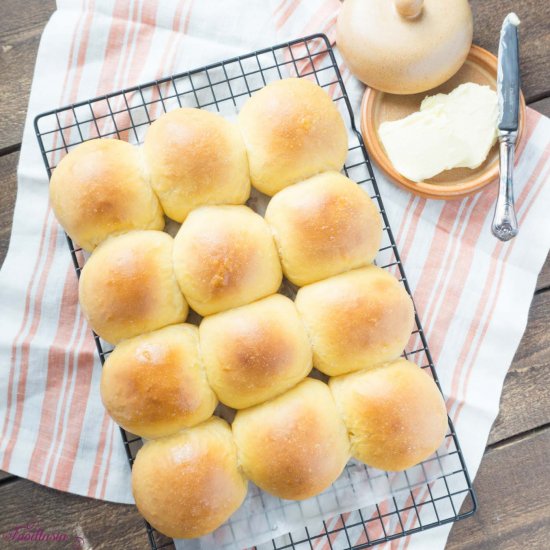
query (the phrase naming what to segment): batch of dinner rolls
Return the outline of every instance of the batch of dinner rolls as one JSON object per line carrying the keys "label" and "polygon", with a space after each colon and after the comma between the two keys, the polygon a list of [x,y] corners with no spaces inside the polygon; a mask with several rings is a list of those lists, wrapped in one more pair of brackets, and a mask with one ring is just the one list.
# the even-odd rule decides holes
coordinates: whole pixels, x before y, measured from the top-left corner
{"label": "batch of dinner rolls", "polygon": [[[313,497],[328,488],[339,476],[351,457],[382,470],[403,470],[424,460],[440,446],[448,427],[444,401],[433,379],[414,363],[399,358],[413,330],[414,308],[408,293],[394,276],[372,264],[381,242],[382,224],[376,205],[358,185],[340,173],[349,147],[343,119],[327,94],[310,80],[292,78],[270,83],[246,101],[236,123],[204,110],[184,108],[166,113],[150,125],[142,147],[113,139],[95,139],[79,145],[63,158],[51,176],[51,204],[60,223],[75,243],[91,254],[80,273],[79,296],[82,309],[95,333],[116,346],[103,365],[100,395],[109,414],[123,428],[148,440],[138,453],[132,471],[133,494],[140,512],[158,531],[175,538],[194,538],[212,532],[229,518],[246,498],[248,479],[277,498],[299,500]],[[252,187],[271,197],[264,218],[245,205]],[[220,403],[237,411],[231,424],[213,414]],[[298,289],[294,300],[278,293],[284,276]],[[174,238],[163,230],[166,216],[182,224]],[[199,326],[185,322],[190,308],[202,317]],[[313,368],[327,376],[309,377]]]}

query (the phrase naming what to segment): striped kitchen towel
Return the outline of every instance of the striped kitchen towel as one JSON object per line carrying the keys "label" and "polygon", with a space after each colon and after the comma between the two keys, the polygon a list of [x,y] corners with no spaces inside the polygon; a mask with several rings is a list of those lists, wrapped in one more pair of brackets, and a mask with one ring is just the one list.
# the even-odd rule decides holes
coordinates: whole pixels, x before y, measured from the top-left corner
{"label": "striped kitchen towel", "polygon": [[[80,0],[58,0],[58,8],[44,31],[38,55],[18,171],[18,193],[9,252],[0,274],[0,469],[58,489],[119,502],[131,502],[128,466],[118,431],[101,406],[98,387],[100,371],[91,334],[77,304],[77,284],[63,234],[48,205],[47,178],[32,127],[34,115],[53,108],[304,35],[323,31],[334,40],[334,21],[340,5],[339,0],[223,0]],[[550,245],[550,145],[550,121],[528,109],[525,137],[519,151],[516,169],[516,192],[520,234],[510,243],[500,243],[489,234],[496,186],[461,201],[443,202],[426,200],[405,193],[378,174],[378,183],[401,253],[447,401],[471,474],[477,472],[490,428],[497,414],[502,383],[526,325],[527,315],[536,280]],[[443,549],[450,525],[392,543],[394,548]],[[363,89],[341,62],[340,67],[357,115]]]}

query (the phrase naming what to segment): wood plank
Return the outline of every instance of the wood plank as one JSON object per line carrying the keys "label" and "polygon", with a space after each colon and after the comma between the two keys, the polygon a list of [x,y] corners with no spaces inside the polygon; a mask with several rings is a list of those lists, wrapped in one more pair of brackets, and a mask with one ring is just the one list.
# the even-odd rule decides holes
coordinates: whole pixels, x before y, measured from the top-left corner
{"label": "wood plank", "polygon": [[495,0],[491,1],[483,0],[471,0],[471,4],[474,17],[474,43],[479,45],[496,54],[498,50],[499,33],[504,17],[510,12],[515,11],[521,20],[520,31],[520,49],[522,84],[522,89],[528,103],[550,94],[550,82],[547,76],[550,72],[550,57],[548,53],[550,49],[550,3],[546,0]]}
{"label": "wood plank", "polygon": [[550,429],[545,429],[522,439],[486,452],[474,484],[478,496],[479,506],[478,512],[472,517],[454,524],[445,550],[462,550],[466,549],[487,550],[514,550],[521,548],[532,550],[545,550],[549,548],[550,532],[550,464],[548,457],[550,450]]}
{"label": "wood plank", "polygon": [[0,483],[8,479],[11,479],[15,477],[13,475],[6,472],[0,470]]}
{"label": "wood plank", "polygon": [[505,381],[500,406],[500,411],[491,431],[488,442],[490,445],[515,435],[550,423],[550,386],[547,382],[550,378],[550,332],[548,328],[550,324],[550,291],[534,295],[529,315],[529,319],[527,327]]}
{"label": "wood plank", "polygon": [[[544,288],[550,288],[550,253],[547,257],[545,262],[539,275],[536,287],[536,290],[540,290]],[[550,117],[550,97],[544,99],[530,104],[529,106],[535,110],[543,114],[548,117]],[[550,86],[550,80],[549,83]]]}
{"label": "wood plank", "polygon": [[0,120],[2,120],[2,131],[0,135],[0,150],[18,143],[21,139],[30,90],[36,55],[42,30],[55,8],[55,0],[27,0],[23,3],[19,0],[2,0],[2,14],[0,18],[0,73],[2,77],[0,81]]}
{"label": "wood plank", "polygon": [[14,208],[15,204],[17,183],[16,172],[19,156],[18,152],[6,155],[0,157],[0,266],[2,265],[8,248],[10,236]]}
{"label": "wood plank", "polygon": [[539,275],[537,282],[536,289],[538,291],[545,289],[550,289],[550,253],[549,253]]}
{"label": "wood plank", "polygon": [[[98,549],[131,548],[137,550],[150,548],[143,520],[134,506],[115,504],[89,498],[82,497],[49,489],[27,480],[18,479],[15,481],[0,485],[0,500],[2,504],[2,514],[0,514],[0,530],[3,548],[25,548],[24,543],[14,541],[11,546],[6,544],[5,534],[19,525],[34,523],[46,533],[66,533],[74,541],[77,536],[85,540],[82,548]],[[54,544],[41,541],[40,548],[77,548],[77,546]]]}
{"label": "wood plank", "polygon": [[[538,279],[536,289],[540,290],[544,288],[550,288],[550,254],[549,254],[544,265],[543,266]],[[530,104],[530,107],[543,114],[548,117],[550,117],[550,97],[535,102]]]}
{"label": "wood plank", "polygon": [[550,97],[548,97],[541,100],[531,103],[529,106],[534,109],[548,117],[550,117]]}

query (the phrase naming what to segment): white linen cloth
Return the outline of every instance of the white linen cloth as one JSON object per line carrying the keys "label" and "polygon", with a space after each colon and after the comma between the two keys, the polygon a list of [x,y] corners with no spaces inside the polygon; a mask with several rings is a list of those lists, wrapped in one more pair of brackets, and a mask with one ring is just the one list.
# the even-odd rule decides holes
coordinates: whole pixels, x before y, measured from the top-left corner
{"label": "white linen cloth", "polygon": [[[18,192],[9,252],[0,274],[0,469],[58,489],[119,502],[131,502],[129,471],[118,430],[102,408],[98,387],[100,368],[91,334],[77,306],[77,285],[63,233],[48,206],[47,177],[34,133],[33,118],[44,111],[315,32],[323,32],[334,40],[334,21],[340,5],[339,0],[223,0],[81,0],[58,0],[58,7],[44,31],[37,60],[18,171]],[[378,182],[447,400],[449,413],[455,424],[471,476],[477,471],[492,423],[496,417],[503,380],[524,330],[536,280],[550,245],[550,185],[550,121],[528,109],[526,130],[516,167],[516,195],[520,234],[510,243],[499,243],[489,232],[496,191],[495,185],[472,197],[457,202],[427,201],[403,192],[378,173]],[[391,543],[394,548],[443,549],[450,525]],[[357,118],[363,87],[340,65]]]}

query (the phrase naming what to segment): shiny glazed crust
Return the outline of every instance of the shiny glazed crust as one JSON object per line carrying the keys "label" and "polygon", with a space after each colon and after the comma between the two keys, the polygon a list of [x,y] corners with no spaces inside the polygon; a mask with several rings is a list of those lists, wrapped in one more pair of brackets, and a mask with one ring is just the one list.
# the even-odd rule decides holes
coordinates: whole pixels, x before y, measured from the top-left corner
{"label": "shiny glazed crust", "polygon": [[104,339],[112,344],[168,325],[185,321],[188,311],[188,306],[176,282],[172,265],[173,239],[168,234],[158,231],[133,231],[106,240],[96,249],[84,266],[79,283],[79,298],[82,309],[92,329]]}
{"label": "shiny glazed crust", "polygon": [[353,456],[364,463],[379,469],[393,471],[403,470],[422,462],[440,446],[448,428],[447,414],[443,398],[433,379],[415,364],[403,358],[374,369],[337,377],[330,380],[330,387],[350,435]]}
{"label": "shiny glazed crust", "polygon": [[217,404],[217,400],[207,381],[206,374],[199,355],[199,344],[198,327],[187,324],[170,326],[121,342],[108,357],[102,369],[101,386],[101,396],[105,407],[115,422],[131,433],[150,439],[168,435],[206,420],[212,415]]}
{"label": "shiny glazed crust", "polygon": [[315,496],[331,485],[341,474],[349,458],[349,441],[345,427],[326,384],[307,377],[295,387],[282,395],[258,406],[238,411],[232,426],[240,462],[246,475],[263,490],[284,499],[301,500]]}
{"label": "shiny glazed crust", "polygon": [[337,172],[326,172],[284,189],[275,195],[270,202],[264,217],[272,229],[278,248],[285,276],[296,285],[303,286],[367,264],[373,261],[379,249],[382,233],[382,221],[377,208],[366,192],[351,180]]}
{"label": "shiny glazed crust", "polygon": [[59,222],[75,243],[90,252],[107,237],[135,229],[151,229],[162,230],[164,226],[164,217],[158,201],[144,175],[138,149],[126,142],[114,139],[95,139],[80,144],[63,158],[52,174],[50,185],[50,201],[54,212]]}
{"label": "shiny glazed crust", "polygon": [[333,102],[324,90],[316,84],[304,78],[287,78],[269,84],[256,93],[245,103],[239,115],[239,123],[248,154],[252,184],[260,191],[271,196],[287,186],[324,171],[341,169],[347,156],[348,148],[347,132],[342,118]]}
{"label": "shiny glazed crust", "polygon": [[282,280],[282,272],[277,252],[270,230],[263,218],[245,206],[208,206],[195,209],[182,225],[175,239],[173,256],[175,273],[181,289],[192,308],[201,315],[205,316],[246,304],[274,293],[278,290]]}
{"label": "shiny glazed crust", "polygon": [[405,289],[389,272],[375,266],[370,265],[301,288],[298,292],[295,303],[308,332],[313,348],[313,365],[330,377],[370,367],[397,358],[402,352],[410,337],[414,324],[414,310],[412,301]]}
{"label": "shiny glazed crust", "polygon": [[236,450],[228,423],[214,416],[204,423],[171,436],[151,441],[145,444],[138,453],[132,469],[132,490],[139,511],[152,526],[164,534],[174,538],[195,538],[210,533],[225,522],[241,505],[247,493],[247,481],[238,467]]}
{"label": "shiny glazed crust", "polygon": [[153,188],[157,194],[167,216],[179,222],[183,221],[192,209],[202,205],[213,204],[243,204],[248,199],[250,192],[249,170],[246,152],[242,138],[236,125],[217,114],[200,109],[182,108],[167,113],[158,118],[148,129],[143,146],[146,165],[149,171]]}
{"label": "shiny glazed crust", "polygon": [[291,300],[277,294],[248,305],[210,316],[203,320],[200,327],[201,350],[209,381],[221,402],[231,407],[238,409],[252,406],[283,393],[304,378],[312,369],[312,353],[305,329]]}

